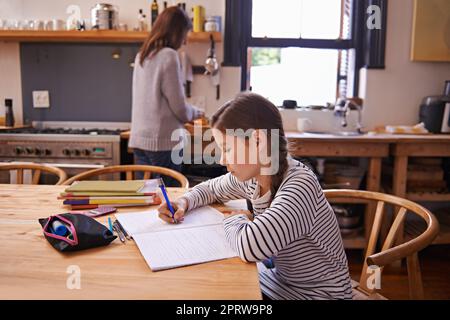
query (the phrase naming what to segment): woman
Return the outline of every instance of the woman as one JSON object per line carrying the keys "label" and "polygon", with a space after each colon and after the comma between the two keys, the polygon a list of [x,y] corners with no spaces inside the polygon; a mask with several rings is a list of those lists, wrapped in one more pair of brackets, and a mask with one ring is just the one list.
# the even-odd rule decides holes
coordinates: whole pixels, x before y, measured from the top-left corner
{"label": "woman", "polygon": [[158,208],[160,218],[169,223],[182,222],[185,213],[195,208],[217,202],[243,198],[252,201],[253,214],[239,211],[226,215],[223,224],[228,243],[244,261],[263,262],[258,264],[260,283],[264,296],[273,299],[352,299],[352,290],[347,261],[339,228],[334,212],[325,197],[314,173],[305,165],[289,157],[280,114],[277,108],[268,100],[258,95],[250,93],[243,93],[219,109],[212,118],[213,137],[222,150],[221,163],[226,166],[229,173],[196,186],[172,204],[176,211],[173,220],[165,202]]}
{"label": "woman", "polygon": [[[192,28],[192,24],[185,11],[175,5],[166,9],[160,14],[147,38],[136,57],[133,78],[131,135],[130,136],[129,147],[134,149],[135,164],[139,164],[161,166],[180,171],[182,166],[173,162],[171,156],[173,148],[179,144],[179,140],[171,140],[172,133],[179,129],[183,128],[184,123],[192,121],[203,116],[201,111],[185,102],[180,63],[177,51],[185,41],[188,31]],[[166,179],[167,185],[174,185],[173,179]],[[182,150],[177,150],[178,154],[182,154]]]}

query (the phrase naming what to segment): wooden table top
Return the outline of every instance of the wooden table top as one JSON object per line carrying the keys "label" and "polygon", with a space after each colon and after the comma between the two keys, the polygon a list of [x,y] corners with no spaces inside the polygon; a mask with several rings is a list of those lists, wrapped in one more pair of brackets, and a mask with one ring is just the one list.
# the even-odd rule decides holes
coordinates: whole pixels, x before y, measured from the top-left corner
{"label": "wooden table top", "polygon": [[[123,244],[116,238],[109,246],[65,254],[59,253],[45,239],[37,219],[68,211],[62,205],[62,201],[56,199],[57,195],[64,190],[65,186],[40,186],[0,184],[0,299],[261,299],[257,269],[255,264],[242,262],[239,258],[235,258],[163,271],[152,272],[141,255],[133,240]],[[79,266],[81,273],[81,289],[67,289],[66,283],[69,276],[66,269],[72,265]],[[180,189],[168,188],[170,196],[174,199],[182,193]],[[107,226],[107,216],[96,219]],[[127,211],[137,211],[145,209],[128,208]]]}

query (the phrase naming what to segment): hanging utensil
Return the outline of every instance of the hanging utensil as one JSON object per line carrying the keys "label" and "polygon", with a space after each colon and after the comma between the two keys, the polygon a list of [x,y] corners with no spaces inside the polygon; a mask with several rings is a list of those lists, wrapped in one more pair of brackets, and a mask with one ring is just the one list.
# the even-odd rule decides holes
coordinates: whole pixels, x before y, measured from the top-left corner
{"label": "hanging utensil", "polygon": [[210,42],[211,44],[209,49],[208,50],[207,54],[207,58],[204,65],[206,70],[204,75],[213,75],[219,68],[219,64],[218,64],[215,52],[215,43],[214,39],[212,35],[210,35]]}

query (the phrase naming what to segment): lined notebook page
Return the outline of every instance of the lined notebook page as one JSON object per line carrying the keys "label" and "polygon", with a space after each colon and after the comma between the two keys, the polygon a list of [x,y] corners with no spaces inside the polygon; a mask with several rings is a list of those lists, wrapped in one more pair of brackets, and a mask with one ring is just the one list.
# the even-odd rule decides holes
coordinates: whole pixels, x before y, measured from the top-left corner
{"label": "lined notebook page", "polygon": [[170,224],[165,222],[158,217],[158,213],[156,209],[149,210],[138,212],[115,214],[116,218],[129,234],[134,237],[136,234],[147,233],[158,231],[171,231],[179,229],[191,228],[196,226],[215,225],[220,224],[222,227],[223,214],[217,210],[209,206],[205,206],[193,210],[186,214],[183,222],[178,224]]}
{"label": "lined notebook page", "polygon": [[224,230],[222,225],[210,226],[180,229],[172,232],[164,231],[154,232],[134,235],[134,239],[147,263],[153,271],[161,270],[218,260],[235,257],[236,255],[226,242]]}
{"label": "lined notebook page", "polygon": [[225,234],[222,223],[223,221],[223,214],[217,210],[209,206],[205,206],[193,210],[186,214],[184,221],[179,224],[170,224],[165,222],[158,217],[158,213],[156,209],[138,212],[115,214],[117,219],[125,229],[133,238],[147,263],[153,271],[166,269],[235,257],[236,255],[226,241]]}

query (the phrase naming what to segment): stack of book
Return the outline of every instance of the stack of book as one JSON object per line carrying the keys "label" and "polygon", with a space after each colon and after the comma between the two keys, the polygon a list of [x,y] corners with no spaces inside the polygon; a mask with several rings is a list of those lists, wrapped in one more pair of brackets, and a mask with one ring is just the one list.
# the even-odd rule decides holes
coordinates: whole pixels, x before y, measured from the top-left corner
{"label": "stack of book", "polygon": [[134,206],[144,206],[160,204],[161,200],[156,193],[158,189],[159,183],[159,179],[152,179],[150,180],[111,181],[82,181],[76,182],[69,187],[65,189],[65,191],[59,195],[58,199],[63,200],[63,204],[69,206],[71,210],[85,210],[94,209],[107,206],[119,207]]}

